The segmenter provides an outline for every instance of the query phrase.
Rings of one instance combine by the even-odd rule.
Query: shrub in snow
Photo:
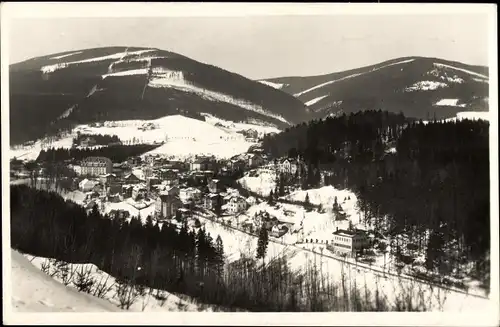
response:
[[[84,267],[82,266],[79,271],[76,272],[76,275],[74,281],[73,279],[73,284],[77,289],[78,291],[82,292],[91,293],[92,289],[93,286],[95,282],[91,276],[91,269],[88,268],[84,270]]]

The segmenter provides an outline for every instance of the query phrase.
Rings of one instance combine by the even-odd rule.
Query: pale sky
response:
[[[201,62],[208,63],[253,79],[286,76],[301,76],[325,74],[372,64],[404,56],[417,56],[436,57],[476,65],[488,65],[488,25],[487,16],[483,14],[435,14],[431,15],[409,15],[363,16],[359,15],[311,16],[212,17],[82,18],[55,18],[47,19],[31,18],[13,19],[10,25],[9,62],[13,63],[39,56],[80,49],[107,46],[136,46],[153,47],[176,52]]]

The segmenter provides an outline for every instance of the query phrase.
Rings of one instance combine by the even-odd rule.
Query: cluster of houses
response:
[[[249,153],[225,161],[217,160],[213,157],[195,157],[189,162],[170,160],[158,155],[147,155],[143,158],[137,157],[131,157],[126,162],[114,163],[108,158],[102,157],[88,157],[82,160],[79,166],[72,166],[79,176],[78,189],[85,193],[84,203],[89,210],[96,204],[125,201],[140,210],[146,205],[154,205],[155,218],[159,220],[190,216],[194,208],[203,208],[207,210],[215,211],[217,207],[224,213],[232,215],[244,212],[252,202],[239,194],[237,190],[232,189],[228,190],[216,176],[230,174],[237,170],[262,164],[263,156],[257,153]],[[115,214],[125,215],[122,211]]]

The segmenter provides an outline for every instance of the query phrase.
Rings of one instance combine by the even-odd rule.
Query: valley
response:
[[[255,80],[158,48],[107,47],[53,54],[11,65],[10,151],[11,227],[13,269],[27,273],[22,278],[42,280],[36,268],[51,276],[48,288],[39,291],[41,299],[27,303],[23,286],[15,291],[23,296],[13,299],[17,310],[49,310],[61,307],[47,298],[51,288],[59,288],[64,297],[74,297],[74,290],[96,296],[115,309],[134,311],[416,311],[479,312],[490,309],[489,188],[489,68],[424,57],[398,58],[366,67],[326,75]],[[87,309],[98,310],[91,301]],[[76,310],[76,304],[63,310]]]

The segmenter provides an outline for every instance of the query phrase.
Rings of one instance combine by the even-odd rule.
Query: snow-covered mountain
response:
[[[74,124],[108,120],[155,119],[173,114],[179,114],[203,120],[201,112],[209,113],[220,118],[237,122],[260,121],[282,128],[306,119],[305,105],[297,99],[271,86],[251,80],[220,68],[199,62],[178,54],[153,48],[121,47],[105,47],[60,53],[31,59],[10,66],[10,95],[11,145],[42,138],[47,132],[51,134]]]
[[[487,67],[469,65],[435,58],[413,57],[405,57],[391,60],[374,65],[351,70],[318,76],[290,77],[273,78],[259,81],[271,85],[294,96],[302,101],[306,106],[311,118],[322,118],[340,111],[347,113],[363,110],[376,110],[380,109],[395,112],[403,112],[407,117],[420,118],[424,119],[429,117],[446,118],[455,117],[458,112],[467,111],[488,111],[489,77]]]

